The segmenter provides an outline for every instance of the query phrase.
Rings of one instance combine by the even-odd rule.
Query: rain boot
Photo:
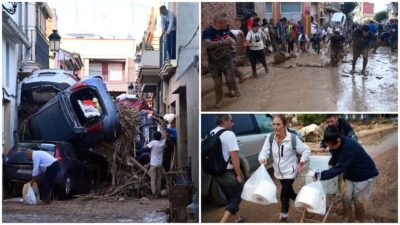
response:
[[[365,209],[361,206],[355,206],[355,218],[357,222],[361,223],[365,222]]]
[[[352,213],[352,209],[350,203],[348,203],[344,201],[343,202],[343,222],[349,222],[351,221]]]

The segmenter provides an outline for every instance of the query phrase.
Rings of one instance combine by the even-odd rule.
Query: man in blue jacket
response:
[[[320,173],[315,173],[314,178],[320,176],[322,180],[327,180],[343,173],[343,177],[344,181],[341,190],[343,204],[344,216],[345,221],[350,221],[352,213],[350,204],[352,199],[354,200],[355,208],[355,218],[360,222],[364,222],[365,218],[365,211],[367,208],[371,189],[373,181],[373,178],[379,174],[374,162],[371,158],[359,143],[348,137],[340,134],[339,130],[335,127],[331,126],[325,132],[324,137],[324,141],[329,148],[333,150],[333,156],[335,160],[332,164],[331,168]]]

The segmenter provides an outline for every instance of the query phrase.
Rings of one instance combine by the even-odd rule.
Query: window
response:
[[[254,115],[258,125],[260,127],[261,133],[269,133],[273,131],[272,122],[272,118],[269,116],[264,115],[266,114],[256,114]]]
[[[286,2],[284,3],[280,3],[281,5],[281,17],[283,17],[288,18],[286,19],[292,22],[293,21],[297,21],[301,20],[302,12],[302,3],[292,2]]]
[[[108,81],[122,81],[123,79],[123,65],[120,63],[110,63],[108,67],[109,74],[108,79]]]
[[[252,10],[253,12],[254,10],[254,2],[237,2],[236,5],[236,13],[238,18],[245,18],[246,13],[247,13]]]
[[[265,10],[266,12],[264,18],[268,20],[272,19],[273,15],[273,9],[272,2],[269,2],[265,3]]]
[[[89,66],[89,75],[100,76],[104,75],[102,73],[102,64],[100,63],[91,63]]]
[[[254,126],[253,119],[252,121],[251,115],[247,114],[233,114],[232,117],[234,121],[234,124],[233,129],[236,135],[238,136],[251,134],[255,134],[259,133],[258,129]]]
[[[296,13],[300,12],[301,14],[301,3],[291,2],[287,2],[285,3],[281,3],[281,12],[284,13],[289,13],[298,12]]]

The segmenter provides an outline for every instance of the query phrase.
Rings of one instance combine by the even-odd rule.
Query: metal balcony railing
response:
[[[49,68],[49,44],[45,37],[42,33],[40,29],[37,27],[27,27],[26,30],[27,35],[31,43],[32,49],[29,59],[31,61],[33,61],[40,65],[45,69],[45,68]]]
[[[168,58],[167,48],[165,39],[162,37],[160,37],[159,40],[159,46],[160,50],[159,48],[160,56],[159,58],[160,62],[160,68],[162,68],[164,63]]]

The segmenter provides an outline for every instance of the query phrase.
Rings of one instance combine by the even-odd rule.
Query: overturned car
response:
[[[23,140],[42,140],[67,141],[80,146],[89,146],[96,142],[105,138],[116,131],[119,119],[117,111],[112,99],[108,93],[105,85],[101,77],[91,77],[77,83],[58,93],[55,97],[51,99],[36,112],[25,121],[25,129]]]

